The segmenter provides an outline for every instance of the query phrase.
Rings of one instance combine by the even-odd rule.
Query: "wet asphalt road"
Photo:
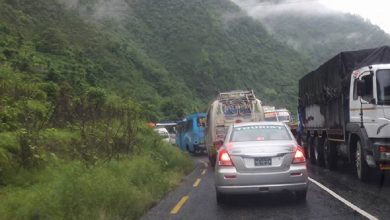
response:
[[[207,165],[208,160],[207,157],[193,157],[196,164],[195,170],[183,180],[183,182],[173,191],[168,194],[154,207],[150,210],[141,218],[142,220],[189,219],[199,220],[208,219],[320,219],[368,219],[346,205],[315,184],[310,181],[309,185],[306,203],[300,203],[295,200],[293,195],[287,194],[264,194],[256,196],[236,196],[231,198],[232,201],[227,204],[219,205],[216,202],[213,175],[213,169]],[[308,166],[310,177],[333,191],[351,203],[375,217],[379,219],[390,219],[390,175],[386,174],[380,182],[378,178],[369,183],[363,183],[357,180],[351,172],[349,166],[340,162],[337,171],[331,171],[315,166]],[[184,196],[188,196],[188,200],[183,204],[176,214],[171,214],[171,211]],[[196,182],[200,182],[195,188]]]

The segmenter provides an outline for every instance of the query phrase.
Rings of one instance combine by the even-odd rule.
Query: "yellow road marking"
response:
[[[173,209],[172,209],[170,213],[173,214],[177,214],[183,205],[185,204],[189,197],[188,195],[184,196],[183,196]]]
[[[207,170],[205,169],[204,169],[201,174],[201,175],[205,175],[205,174]]]
[[[194,182],[193,187],[198,187],[199,184],[201,180],[200,178],[196,178],[198,179]]]

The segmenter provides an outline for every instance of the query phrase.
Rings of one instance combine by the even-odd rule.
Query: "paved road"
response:
[[[325,190],[314,183],[310,182],[306,203],[299,203],[295,201],[293,196],[284,194],[251,196],[236,196],[232,198],[232,202],[222,205],[217,205],[215,195],[213,175],[213,171],[210,166],[207,166],[207,157],[193,157],[196,164],[196,169],[189,175],[184,180],[178,188],[170,193],[159,203],[141,218],[142,220],[189,219],[199,220],[208,219],[320,219],[368,219],[361,214],[355,211]],[[390,178],[388,174],[383,178],[383,182],[362,183],[355,178],[350,172],[348,166],[340,163],[338,171],[330,171],[314,166],[309,166],[309,175],[313,180],[318,182],[354,205],[359,209],[376,218],[381,219],[390,219]],[[173,214],[170,212],[176,207],[177,213]],[[182,201],[182,206],[178,205]]]

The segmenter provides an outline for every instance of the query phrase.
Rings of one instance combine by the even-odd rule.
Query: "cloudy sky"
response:
[[[322,4],[331,9],[339,11],[348,12],[353,14],[357,14],[364,18],[369,19],[372,23],[377,25],[385,31],[390,34],[390,10],[389,12],[390,0],[317,0]]]

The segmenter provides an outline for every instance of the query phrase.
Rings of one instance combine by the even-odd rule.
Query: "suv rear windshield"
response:
[[[253,125],[249,126],[242,126],[233,128],[233,129],[230,140],[232,142],[256,141],[282,140],[290,140],[292,139],[286,127],[282,125]]]

